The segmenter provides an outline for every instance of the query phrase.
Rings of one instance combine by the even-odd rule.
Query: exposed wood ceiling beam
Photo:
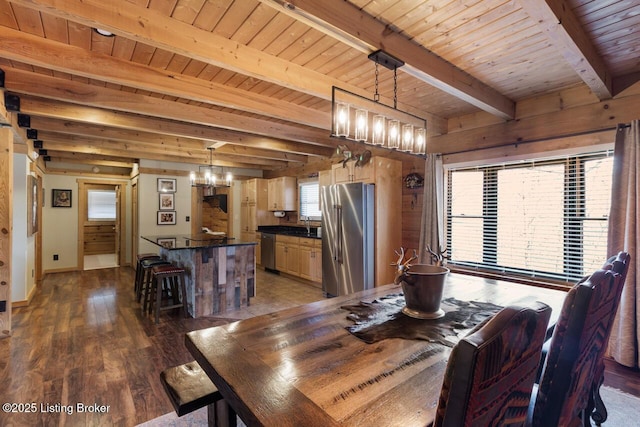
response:
[[[143,142],[163,146],[175,147],[177,149],[183,148],[204,150],[208,145],[204,140],[163,135],[155,133],[114,128],[79,122],[64,120],[58,120],[45,117],[33,116],[30,120],[30,127],[39,131],[49,131],[63,134],[67,134],[97,138],[102,138],[115,141],[130,142]]]
[[[82,2],[65,1],[62,8],[57,0],[16,0],[12,2],[94,28],[102,28],[124,37],[194,59],[296,90],[304,88],[304,92],[330,100],[330,87],[339,82],[322,74],[265,53],[172,18],[155,11],[128,2],[126,8],[117,2],[97,0],[86,0]]]
[[[507,146],[552,139],[564,138],[581,134],[614,129],[618,123],[626,123],[637,119],[637,113],[640,109],[640,97],[632,96],[604,101],[594,104],[581,105],[574,107],[528,117],[515,121],[497,124],[456,132],[452,132],[446,135],[432,137],[427,148],[429,152],[447,154]]]
[[[333,148],[302,144],[269,138],[193,124],[158,119],[125,113],[37,98],[24,95],[21,99],[21,111],[32,116],[38,116],[99,125],[123,129],[136,130],[180,137],[199,139],[213,143],[221,140],[257,148],[285,151],[297,154],[325,157],[331,155]],[[173,108],[177,108],[175,102]]]
[[[357,6],[343,0],[287,0],[260,0],[268,4],[285,4],[288,9],[301,9],[304,13],[315,17],[328,24],[321,31],[342,40],[344,32],[374,47],[373,51],[380,49],[406,62],[401,70],[483,110],[507,120],[515,118],[515,103],[500,93],[429,51],[411,41],[403,35],[392,30],[390,26],[361,11]],[[341,33],[336,36],[333,28],[339,29]]]
[[[114,149],[120,151],[120,155],[131,158],[144,158],[146,154],[170,155],[179,158],[183,158],[183,162],[204,165],[209,164],[209,153],[206,149],[198,148],[177,147],[169,145],[161,145],[136,141],[122,142],[99,138],[84,137],[45,131],[39,133],[39,138],[46,142],[45,149],[53,143],[59,148],[68,142],[77,144],[81,147],[99,150],[109,150]],[[249,164],[261,167],[282,168],[287,166],[287,162],[258,158],[253,158],[249,161],[246,157],[230,154],[221,154],[216,151],[213,155],[214,165],[240,167],[248,167]],[[105,154],[98,151],[85,151],[85,153],[90,152]]]
[[[48,153],[46,154],[54,160],[71,163],[83,164],[87,165],[120,168],[125,168],[131,170],[134,163],[129,159],[123,159],[119,161],[112,160],[116,158],[111,156],[110,160],[105,160],[103,157],[91,154],[77,153],[47,149]]]
[[[194,139],[178,137],[170,137],[149,132],[133,131],[107,127],[84,123],[40,117],[31,117],[31,127],[40,131],[48,131],[79,136],[108,139],[113,141],[130,142],[142,142],[179,149],[184,148],[204,150],[210,145],[199,139]],[[282,161],[303,163],[307,162],[307,156],[291,153],[226,144],[215,150],[219,154],[229,154]]]
[[[226,38],[171,18],[153,10],[127,3],[126,9],[115,3],[96,0],[86,0],[82,2],[65,2],[64,7],[60,7],[58,0],[11,0],[15,3],[94,28],[102,28],[136,41],[177,54],[298,91],[327,100],[331,100],[331,86],[339,86],[351,92],[367,97],[371,94],[359,87],[346,84],[341,81]],[[446,121],[431,114],[425,115],[438,134],[446,130]],[[424,117],[426,112],[400,103],[398,107],[408,112]],[[328,120],[324,126],[331,125]],[[434,55],[438,61],[443,61]]]
[[[61,165],[50,162],[44,162],[42,168],[47,174],[58,175],[64,175],[76,177],[86,177],[90,178],[98,176],[102,179],[108,178],[124,180],[128,180],[132,171],[129,170],[115,170],[110,173],[101,172],[97,173],[80,169],[72,169],[67,166],[58,167]]]
[[[322,145],[333,149],[338,144],[330,137],[328,131],[310,127],[296,126],[243,116],[139,94],[129,93],[123,98],[122,91],[14,69],[7,69],[5,83],[8,89],[22,94],[26,94],[89,106],[168,119],[201,125],[198,133],[173,133],[161,129],[147,131],[194,138],[199,138],[212,143],[219,142],[237,143],[237,131],[229,131],[222,129],[215,129],[215,137],[211,136],[214,128],[209,126],[225,127],[232,123],[243,132],[264,136],[264,141],[273,140],[276,146],[280,140],[268,136],[273,135],[308,144]],[[302,146],[288,150],[295,153],[306,154]],[[322,155],[322,149],[319,154],[310,148],[309,155]],[[83,120],[79,117],[76,119],[70,116],[69,120]]]
[[[583,29],[577,18],[566,0],[517,0],[521,7],[534,19],[538,26],[586,84],[600,100],[610,99],[613,95],[612,82],[612,77],[605,64],[589,37]]]
[[[280,151],[270,150],[243,146],[232,144],[225,144],[225,145],[216,149],[216,153],[223,154],[232,154],[240,156],[254,157],[268,159],[290,162],[291,163],[307,163],[308,159],[308,156]]]
[[[4,40],[0,47],[0,56],[9,59],[37,66],[111,83],[176,97],[245,111],[269,117],[297,122],[323,129],[330,129],[330,119],[327,113],[286,102],[270,97],[188,76],[119,59],[47,39],[5,27],[0,26],[0,39]],[[228,126],[234,126],[236,119],[229,122]]]
[[[107,156],[123,156],[133,159],[145,158],[151,160],[207,165],[209,160],[207,150],[172,150],[168,148],[158,148],[142,143],[127,144],[101,139],[94,139],[83,137],[78,137],[48,132],[43,132],[43,140],[46,141],[45,148],[60,151],[72,151],[80,153]],[[258,159],[254,159],[250,162],[243,162],[243,158],[239,156],[228,156],[215,154],[213,161],[215,166],[246,168],[256,168],[258,164],[260,169],[277,169],[286,167],[286,162]]]

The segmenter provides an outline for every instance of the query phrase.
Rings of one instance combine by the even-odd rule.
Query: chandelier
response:
[[[390,149],[397,150],[417,155],[424,155],[426,151],[426,120],[397,108],[397,69],[405,63],[383,51],[379,50],[367,56],[375,63],[375,92],[373,101],[361,96],[337,87],[332,86],[332,123],[331,136],[337,137]],[[394,90],[393,107],[385,105],[379,101],[378,85],[379,65],[394,71]]]
[[[199,166],[198,172],[192,171],[190,174],[190,182],[192,187],[220,188],[221,187],[230,187],[232,183],[232,176],[231,172],[225,172],[223,167],[215,166],[213,164],[213,155],[214,147],[206,147],[209,151],[209,166]]]

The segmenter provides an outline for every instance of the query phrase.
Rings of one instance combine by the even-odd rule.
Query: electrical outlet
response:
[[[59,257],[58,254],[54,254],[53,256],[53,260],[56,261],[60,258]]]
[[[190,220],[190,216],[186,216],[186,222],[189,222]]]

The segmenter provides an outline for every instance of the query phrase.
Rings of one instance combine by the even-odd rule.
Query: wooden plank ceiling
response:
[[[291,0],[120,0],[0,0],[0,66],[6,73],[6,90],[21,97],[21,113],[28,115],[51,160],[46,162],[47,169],[63,168],[74,162],[127,175],[133,163],[141,159],[199,164],[209,163],[207,146],[215,146],[214,163],[221,166],[265,170],[296,166],[331,156],[340,141],[329,138],[331,85],[373,98],[375,65],[366,55],[380,48],[407,63],[397,72],[398,107],[428,119],[430,136],[446,133],[447,120],[482,111],[506,121],[514,118],[518,101],[578,85],[586,85],[600,100],[613,97],[617,81],[639,72],[640,8],[638,1],[544,0],[491,0],[475,1],[429,0]],[[392,71],[380,67],[379,90],[381,101],[392,105],[394,80]],[[96,33],[96,27],[114,33],[110,38]]]

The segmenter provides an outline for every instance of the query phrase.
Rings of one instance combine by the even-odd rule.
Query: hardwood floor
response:
[[[185,319],[176,311],[163,313],[157,326],[151,318],[142,314],[133,294],[134,270],[126,267],[47,275],[30,305],[13,311],[13,336],[0,341],[0,403],[34,404],[35,413],[0,413],[0,426],[62,425],[66,426],[109,425],[133,426],[172,411],[172,407],[158,379],[160,371],[167,367],[193,360],[184,346],[184,332],[217,325],[322,299],[320,289],[262,271],[257,272],[258,295],[252,299],[250,307],[217,318]],[[621,367],[614,363],[608,363],[605,384],[640,396],[640,373]],[[104,405],[105,413],[77,412],[77,403],[87,405]]]
[[[184,332],[224,324],[234,318],[245,318],[320,299],[322,290],[260,271],[257,283],[263,285],[249,308],[235,312],[226,318],[184,319],[177,310],[163,313],[159,324],[155,325],[151,317],[143,315],[133,295],[134,271],[130,268],[110,268],[71,273],[48,274],[29,307],[16,309],[13,314],[13,336],[0,342],[0,403],[36,403],[35,413],[0,413],[0,425],[26,426],[47,425],[81,426],[106,425],[132,426],[172,411],[172,407],[158,379],[160,371],[167,367],[193,360],[184,346]],[[107,405],[109,411],[103,414],[77,412],[76,403]],[[71,415],[55,404],[73,405]],[[43,409],[55,412],[42,413]]]

